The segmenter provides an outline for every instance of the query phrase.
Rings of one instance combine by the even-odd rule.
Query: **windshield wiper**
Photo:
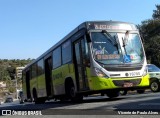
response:
[[[114,36],[114,39],[106,30],[102,30],[102,32],[105,36],[110,37],[106,39],[109,39],[110,43],[117,48],[118,54],[119,54],[118,44],[116,36]]]
[[[126,47],[129,35],[129,31],[126,31],[124,38],[122,37],[123,46],[125,51],[126,56],[127,54]]]
[[[124,40],[122,36],[122,40],[123,42],[123,46],[124,48],[127,44],[128,39],[129,35],[129,31],[126,31],[124,38]]]
[[[118,44],[114,38],[113,40],[113,38],[106,30],[102,30],[102,33],[107,35],[109,37],[109,41],[114,45],[117,45]]]

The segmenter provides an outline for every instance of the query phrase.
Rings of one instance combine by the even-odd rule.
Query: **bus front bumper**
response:
[[[132,90],[144,88],[149,88],[149,75],[147,74],[146,76],[142,77],[126,78],[112,78],[96,77],[92,77],[92,79],[90,79],[89,84],[90,90],[101,90],[114,89],[118,89],[120,90],[129,89],[127,90],[132,89]]]

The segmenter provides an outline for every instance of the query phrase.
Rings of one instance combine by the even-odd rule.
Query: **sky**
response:
[[[29,59],[27,58],[35,59],[64,37],[71,31],[80,24],[85,21],[104,20],[111,20],[129,22],[136,24],[141,24],[142,21],[152,18],[153,10],[156,10],[155,4],[160,4],[160,0],[0,0],[0,59]]]

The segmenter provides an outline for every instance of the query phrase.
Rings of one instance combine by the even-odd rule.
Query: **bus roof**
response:
[[[136,26],[134,24],[125,22],[115,21],[87,21],[85,22],[84,22],[77,27],[73,30],[67,35],[53,46],[40,56],[36,59],[34,60],[24,68],[24,70],[26,69],[33,64],[43,58],[49,53],[61,44],[67,40],[77,32],[82,29],[86,29],[86,31],[89,30],[137,30]]]

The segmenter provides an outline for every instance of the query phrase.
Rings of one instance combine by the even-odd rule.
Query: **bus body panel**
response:
[[[46,97],[47,96],[46,93],[46,88],[45,75],[43,74],[37,77],[37,96],[40,97]]]
[[[73,64],[66,64],[62,66],[53,70],[52,71],[52,77],[53,81],[54,91],[55,92],[54,95],[61,95],[65,94],[65,84],[66,78],[71,78],[73,80],[75,87],[76,88],[77,88],[76,84],[75,80],[76,81],[75,79],[74,66]]]

